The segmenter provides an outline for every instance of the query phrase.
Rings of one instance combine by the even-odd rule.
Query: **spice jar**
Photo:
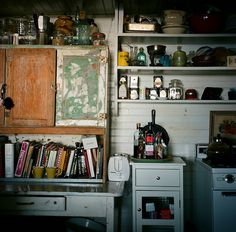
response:
[[[96,32],[98,33],[93,33],[92,35],[93,45],[97,46],[101,45],[105,45],[105,35],[106,34],[102,33]]]
[[[181,81],[182,80],[177,79],[173,79],[169,84],[168,98],[172,100],[176,100],[183,99],[183,85]]]

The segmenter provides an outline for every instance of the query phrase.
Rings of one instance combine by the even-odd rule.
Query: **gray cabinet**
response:
[[[160,162],[151,160],[143,162],[131,162],[132,168],[132,187],[133,197],[132,201],[133,207],[133,232],[155,231],[182,232],[183,230],[183,167],[185,164],[183,160],[179,157],[175,157],[170,162]]]

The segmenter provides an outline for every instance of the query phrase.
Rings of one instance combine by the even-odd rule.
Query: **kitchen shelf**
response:
[[[151,74],[155,73],[172,74],[180,73],[185,74],[192,74],[190,75],[197,74],[219,74],[230,75],[235,74],[236,68],[236,67],[220,66],[197,67],[196,66],[182,67],[177,67],[169,66],[171,67],[155,66],[117,66],[117,70],[121,72],[138,73],[144,73]]]
[[[0,134],[56,134],[73,135],[78,134],[95,135],[93,134],[100,135],[104,135],[106,129],[102,127],[101,128],[95,127],[74,127],[64,126],[66,127],[60,126],[62,127],[0,127]]]
[[[117,36],[118,40],[123,43],[141,43],[150,44],[155,43],[174,44],[178,43],[179,44],[183,43],[186,44],[208,44],[210,39],[212,45],[213,44],[221,43],[228,44],[235,44],[236,40],[236,33],[232,33],[210,34],[174,34],[154,33],[141,32],[137,33],[118,33]]]
[[[171,66],[167,67],[162,66],[118,66],[118,53],[120,50],[129,51],[129,47],[134,46],[145,48],[150,45],[159,45],[157,44],[165,45],[167,49],[166,54],[173,54],[178,45],[184,46],[184,50],[187,54],[191,51],[197,51],[197,49],[204,46],[208,46],[212,48],[223,47],[236,51],[236,33],[209,33],[195,34],[191,33],[179,34],[172,34],[152,32],[128,31],[124,31],[124,20],[125,12],[124,5],[121,3],[116,13],[117,24],[116,45],[115,70],[117,79],[116,82],[116,101],[115,110],[118,116],[119,112],[119,106],[122,104],[181,104],[204,105],[210,104],[225,105],[232,105],[236,104],[236,100],[158,100],[147,100],[149,99],[142,100],[120,99],[118,97],[119,77],[123,75],[136,75],[140,77],[140,83],[143,85],[151,81],[154,75],[161,75],[168,78],[176,78],[180,75],[183,80],[188,79],[188,85],[195,87],[190,83],[198,80],[202,83],[195,86],[203,91],[205,87],[202,81],[207,76],[206,86],[214,86],[218,83],[225,91],[229,88],[234,87],[232,83],[235,79],[236,71],[236,67],[230,66],[193,66],[177,67]],[[221,82],[220,76],[227,77],[227,82]],[[148,64],[149,65],[148,54],[146,52]],[[129,12],[130,16],[135,12]]]
[[[153,103],[162,104],[236,104],[236,100],[138,100],[120,99],[116,101],[119,103],[137,104],[141,103],[148,104],[148,103],[153,104]]]

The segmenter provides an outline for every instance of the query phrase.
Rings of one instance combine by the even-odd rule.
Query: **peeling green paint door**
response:
[[[105,119],[107,112],[107,69],[108,51],[107,47],[100,48],[96,47],[88,48],[87,46],[78,48],[72,47],[59,49],[57,55],[57,80],[56,115],[56,125],[60,125],[97,126],[105,126]]]

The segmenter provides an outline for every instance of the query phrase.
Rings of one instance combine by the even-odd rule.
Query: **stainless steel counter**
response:
[[[117,211],[119,210],[118,199],[123,196],[124,182],[89,183],[52,182],[48,181],[42,182],[30,180],[8,181],[4,180],[0,182],[0,215],[19,215],[42,216],[59,216],[82,217],[99,217],[106,218],[107,231],[111,232],[116,231],[118,219],[118,215]]]

